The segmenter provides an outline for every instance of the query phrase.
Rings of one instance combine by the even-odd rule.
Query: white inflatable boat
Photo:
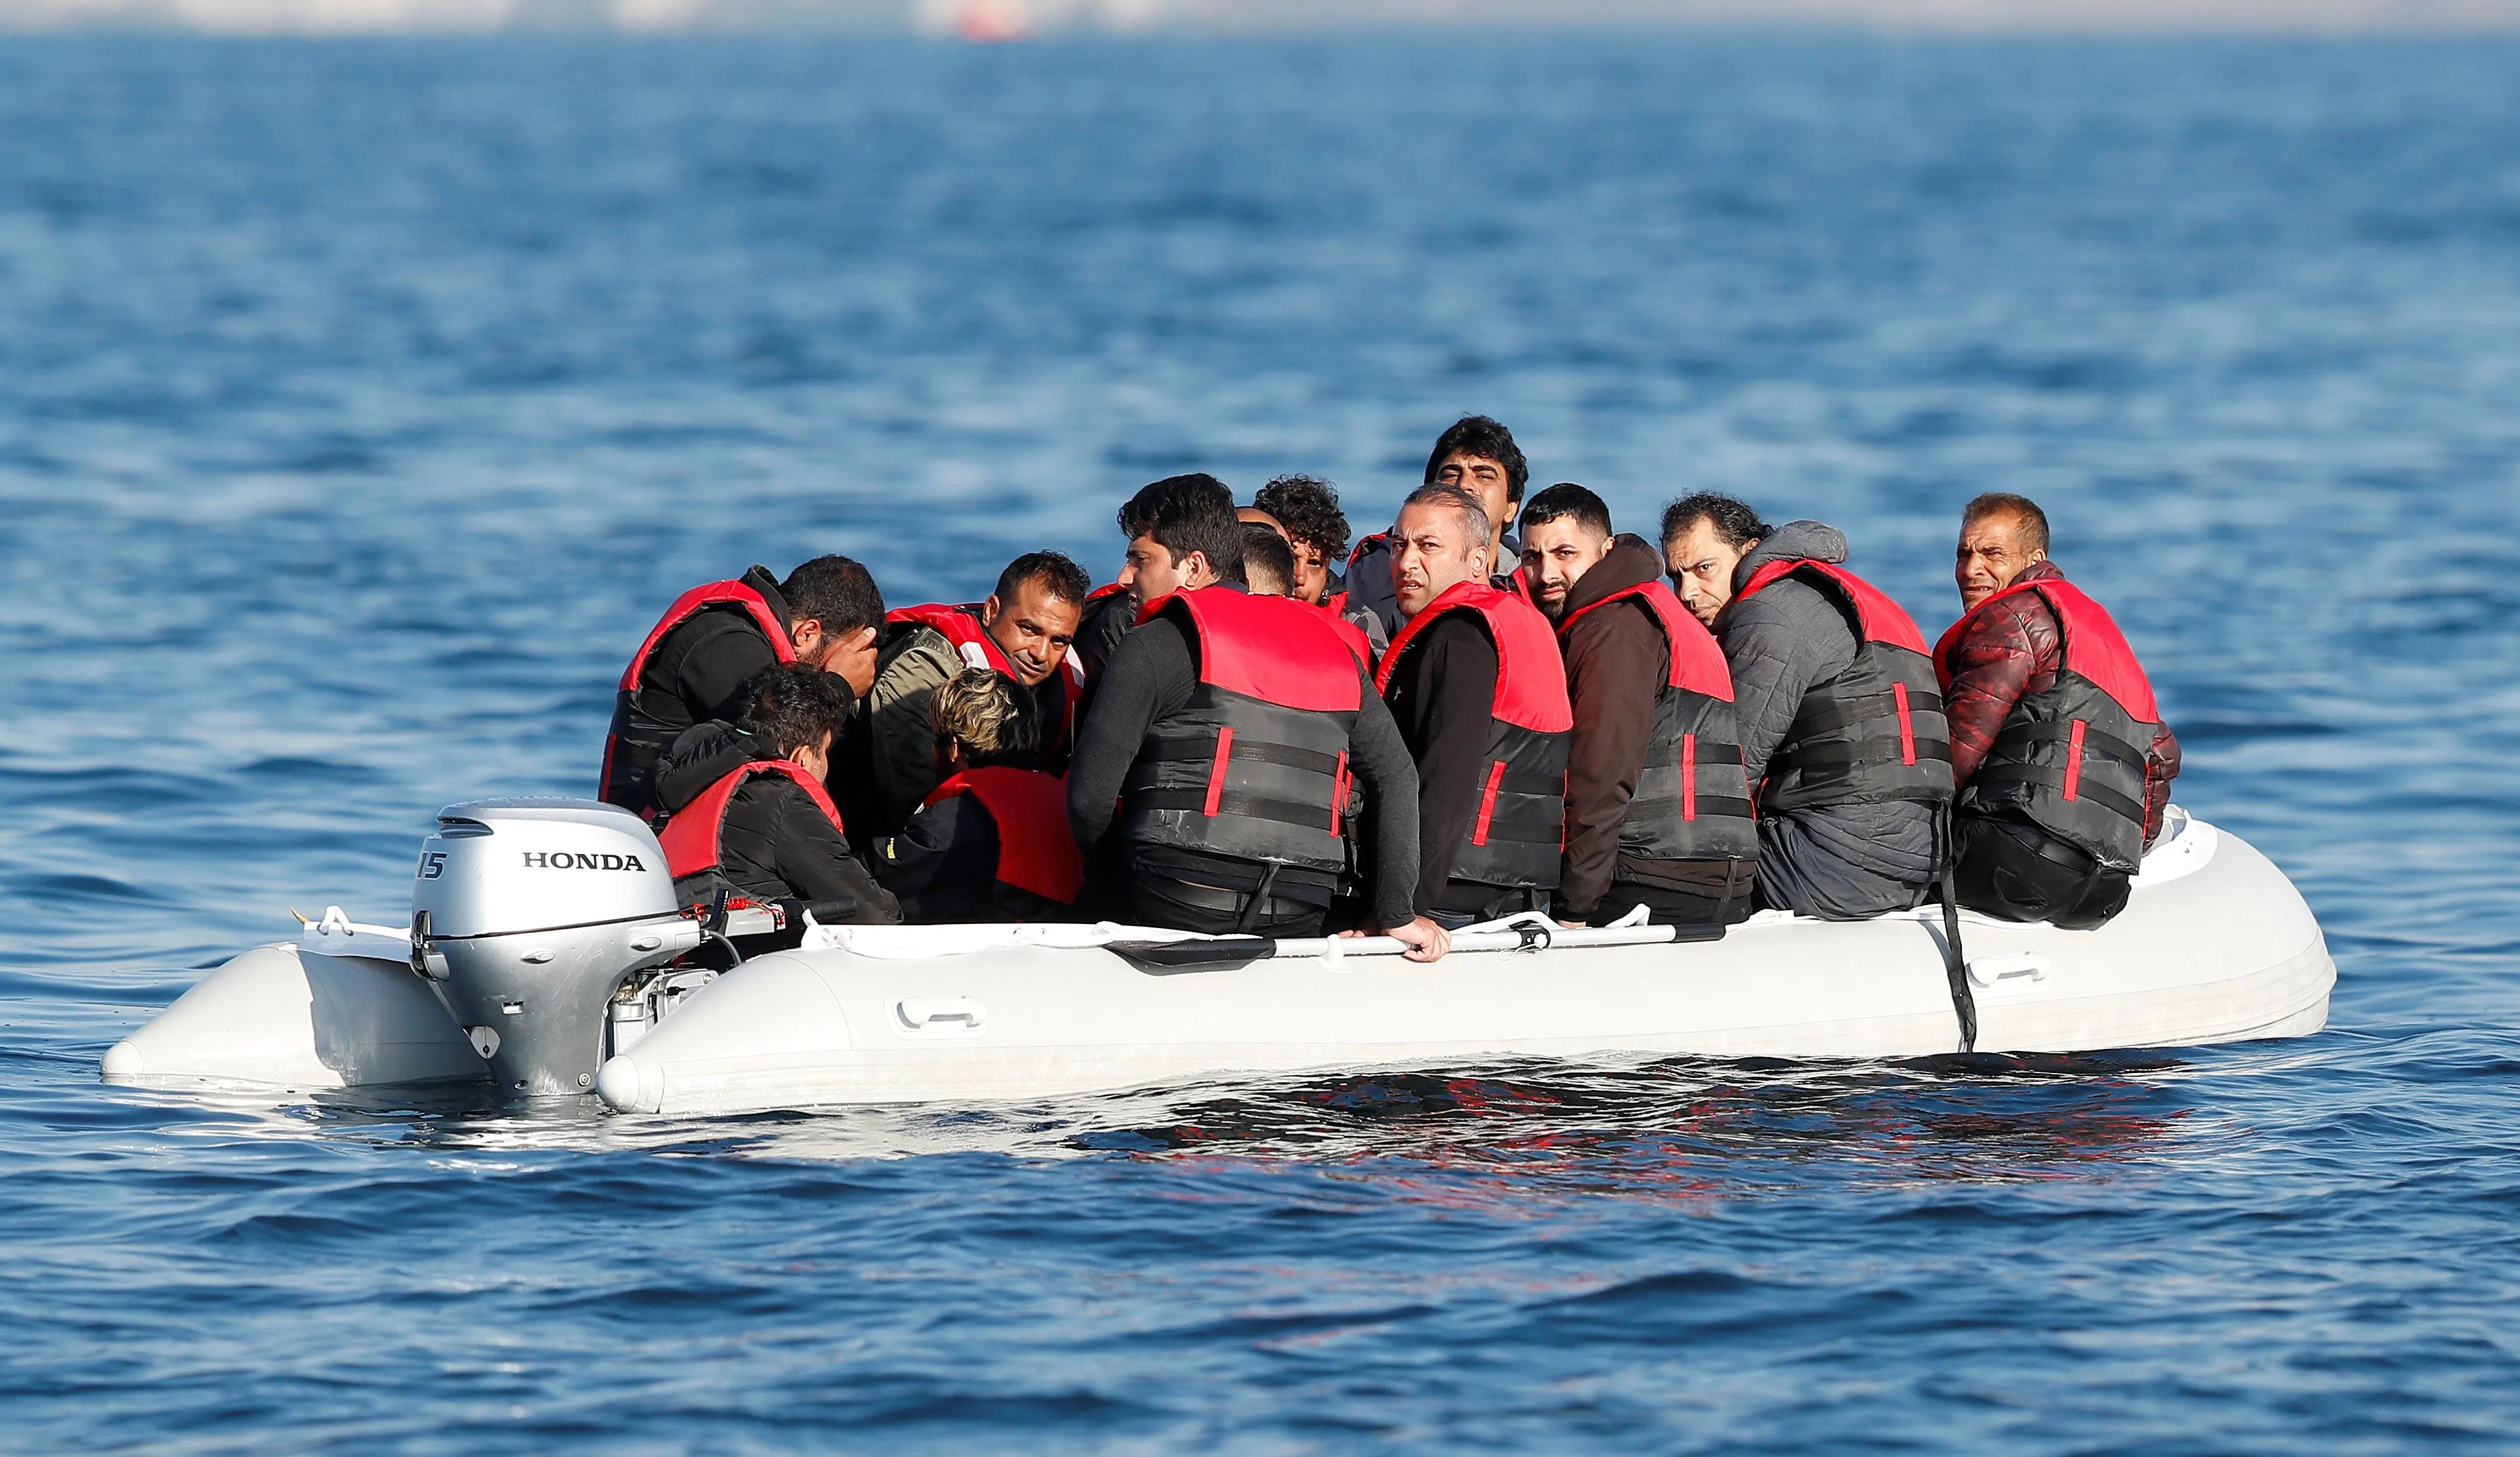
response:
[[[219,968],[105,1057],[107,1079],[131,1084],[304,1090],[490,1078],[510,1097],[595,1094],[625,1112],[709,1114],[864,1104],[1026,1099],[1218,1076],[1323,1069],[1444,1068],[1516,1057],[1578,1059],[1681,1054],[1851,1059],[1907,1057],[1958,1051],[1973,1017],[1977,1052],[2061,1052],[2168,1047],[2309,1034],[2323,1027],[2335,971],[2315,917],[2284,875],[2246,842],[2177,811],[2117,919],[2083,933],[1959,916],[1962,958],[1953,959],[1939,909],[1835,924],[1768,911],[1727,932],[1634,923],[1574,933],[1526,917],[1457,933],[1454,955],[1421,966],[1385,938],[1265,941],[1108,926],[807,927],[802,947],[735,962],[719,932],[678,908],[652,837],[632,815],[585,800],[513,798],[450,806],[422,850],[410,929],[357,925],[334,909],[295,942],[257,947]]]

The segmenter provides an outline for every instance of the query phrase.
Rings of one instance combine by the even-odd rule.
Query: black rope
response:
[[[1282,866],[1282,862],[1270,861],[1266,866],[1256,888],[1252,892],[1237,923],[1235,934],[1248,935],[1252,933],[1264,903],[1269,900],[1274,884]]]
[[[1978,1033],[1978,1015],[1968,978],[1959,928],[1954,866],[1956,847],[1952,812],[1947,806],[1938,813],[1938,839],[1941,843],[1940,894],[1944,917],[1947,979],[1959,1029],[1959,1053],[1973,1053]]]

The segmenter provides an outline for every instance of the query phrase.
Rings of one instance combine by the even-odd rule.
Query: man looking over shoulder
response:
[[[931,708],[933,694],[963,670],[981,667],[1006,674],[1019,686],[1018,702],[1033,727],[1027,737],[1037,759],[1031,766],[1055,770],[1063,763],[1071,736],[1071,713],[1082,685],[1082,670],[1071,661],[1069,651],[1090,587],[1083,570],[1061,553],[1033,551],[1005,567],[990,597],[976,605],[930,604],[892,611],[868,704],[872,730],[866,737],[865,781],[871,791],[866,834],[897,834],[939,782]],[[844,807],[855,817],[861,808],[853,802]]]
[[[1662,923],[1730,924],[1750,915],[1758,844],[1725,659],[1710,633],[1659,580],[1664,563],[1651,546],[1636,535],[1613,535],[1609,510],[1597,494],[1578,484],[1559,483],[1534,494],[1522,509],[1523,571],[1541,610],[1556,623],[1574,722],[1567,751],[1566,833],[1554,913],[1569,927],[1613,920],[1642,903]]]
[[[1281,527],[1292,549],[1295,567],[1291,597],[1338,614],[1344,607],[1345,581],[1331,564],[1345,562],[1349,547],[1349,524],[1340,507],[1334,485],[1312,476],[1292,475],[1273,478],[1254,495],[1254,509],[1266,514]]]
[[[1409,496],[1390,534],[1401,626],[1383,657],[1377,681],[1417,766],[1419,844],[1415,903],[1418,912],[1451,929],[1519,911],[1545,909],[1558,881],[1571,713],[1564,675],[1549,622],[1529,604],[1491,585],[1490,519],[1482,502],[1450,485],[1428,485]]]
[[[1940,874],[1943,821],[1953,798],[1949,745],[1938,682],[1920,633],[1904,609],[1845,568],[1846,538],[1816,521],[1767,529],[1745,505],[1729,497],[1698,495],[1674,503],[1664,517],[1665,560],[1680,569],[1685,601],[1711,621],[1731,670],[1746,774],[1759,788],[1759,902],[1825,919],[1850,920],[1912,907],[1922,902]]]
[[[1145,605],[1170,590],[1170,577],[1158,578],[1165,590],[1148,591],[1141,580],[1135,534],[1130,534],[1132,555],[1125,556],[1119,576],[1111,583],[1090,592],[1075,645],[1086,671],[1088,703],[1079,705],[1080,719],[1105,667],[1125,636],[1133,629]],[[1133,498],[1132,503],[1157,488],[1201,482],[1223,484],[1203,472],[1170,478],[1151,483]],[[1121,527],[1128,534],[1127,507],[1123,506]]]
[[[864,566],[834,554],[802,564],[783,583],[755,565],[740,579],[705,584],[682,594],[649,633],[619,680],[616,705],[607,742],[599,798],[650,817],[657,810],[652,777],[656,761],[682,732],[698,723],[735,716],[742,686],[755,674],[777,663],[797,662],[834,674],[847,683],[853,701],[866,695],[875,680],[877,635],[884,614],[880,592]]]
[[[2079,929],[2102,925],[2123,908],[2142,854],[2157,837],[2182,754],[2136,656],[2110,615],[2048,561],[2049,524],[2039,506],[2022,496],[1989,492],[1965,506],[1955,569],[1964,611],[1934,651],[1950,722],[1954,775],[1959,786],[1955,824],[1955,882],[1959,902],[1994,917]]]
[[[1161,480],[1141,491],[1119,514],[1130,542],[1126,579],[1146,601],[1137,627],[1118,645],[1087,715],[1071,765],[1066,810],[1087,859],[1088,902],[1114,919],[1210,933],[1318,936],[1347,861],[1352,776],[1367,789],[1369,842],[1376,846],[1371,905],[1379,928],[1410,945],[1412,959],[1434,960],[1449,948],[1446,934],[1409,909],[1417,844],[1415,785],[1406,750],[1348,644],[1328,615],[1286,598],[1252,596],[1239,583],[1242,533],[1229,490],[1210,477]]]
[[[1488,520],[1492,569],[1502,566],[1504,579],[1496,584],[1509,592],[1521,546],[1506,529],[1517,511],[1528,481],[1528,466],[1511,433],[1503,424],[1485,416],[1464,416],[1440,435],[1428,457],[1422,483],[1453,486],[1477,503]],[[1348,615],[1368,631],[1378,647],[1398,631],[1405,614],[1399,609],[1393,575],[1397,556],[1387,537],[1378,534],[1360,542],[1347,569]]]
[[[854,698],[836,676],[791,662],[768,666],[743,685],[733,722],[711,720],[684,732],[659,763],[654,782],[662,803],[673,812],[658,837],[683,902],[700,904],[721,889],[763,902],[790,899],[809,903],[824,923],[897,923],[901,918],[895,899],[879,888],[850,850],[841,817],[823,787],[832,738],[853,709]],[[802,918],[791,922],[785,944],[794,945]]]

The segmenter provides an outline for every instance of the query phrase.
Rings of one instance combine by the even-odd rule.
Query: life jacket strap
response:
[[[2073,743],[2079,738],[2086,753],[2099,751],[2132,766],[2143,767],[2149,760],[2149,749],[2139,749],[2124,740],[2088,725],[2088,720],[2055,720],[2007,730],[1999,737],[2003,740]]]
[[[1236,763],[1265,763],[1334,776],[1344,768],[1345,755],[1321,752],[1290,746],[1236,740],[1230,757]],[[1216,755],[1214,737],[1204,736],[1196,739],[1169,738],[1148,743],[1138,756],[1140,762],[1211,762]]]
[[[2068,788],[2067,773],[2060,768],[2029,764],[2001,764],[1982,767],[1971,780],[1972,786],[2005,783],[2029,783],[2062,791]],[[2145,811],[2142,804],[2105,786],[2083,780],[2076,788],[2079,797],[2092,801],[2138,824],[2143,822]]]
[[[1208,788],[1151,789],[1132,792],[1127,798],[1132,810],[1188,810],[1211,817],[1217,814],[1235,814],[1296,825],[1321,833],[1335,834],[1325,830],[1325,806],[1259,797],[1233,790],[1212,793]]]

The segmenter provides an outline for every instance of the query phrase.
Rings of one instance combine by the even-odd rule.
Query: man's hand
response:
[[[1580,920],[1572,920],[1558,919],[1557,924],[1563,929],[1572,930],[1587,929],[1588,923]]]
[[[1386,934],[1411,948],[1404,953],[1407,959],[1431,963],[1450,951],[1450,933],[1428,918],[1419,917],[1397,929],[1386,931],[1369,926],[1335,933],[1336,937],[1348,938]]]
[[[1410,947],[1405,955],[1408,960],[1423,963],[1434,962],[1449,953],[1451,936],[1445,929],[1428,918],[1420,916],[1406,925],[1388,930],[1384,933]]]

